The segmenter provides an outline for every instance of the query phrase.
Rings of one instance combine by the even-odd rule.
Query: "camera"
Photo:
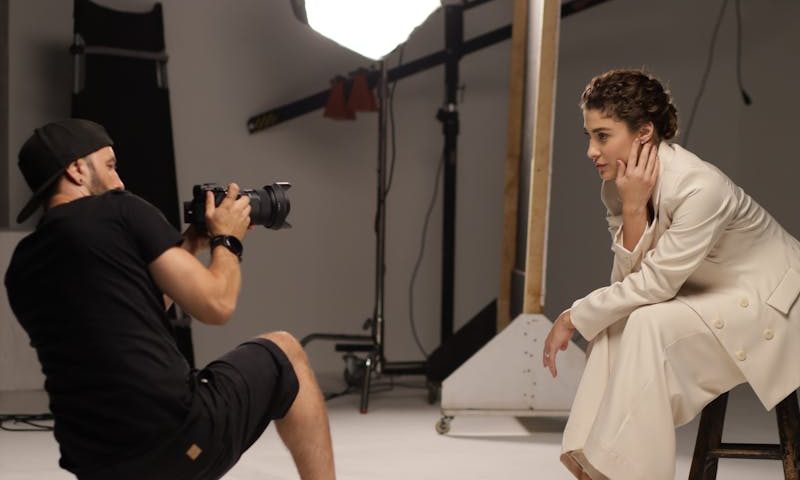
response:
[[[276,182],[261,189],[241,189],[237,198],[244,196],[249,197],[251,209],[250,220],[252,225],[262,225],[267,228],[274,229],[291,228],[291,224],[285,221],[290,211],[290,202],[286,192],[292,185],[287,182]],[[205,209],[207,192],[212,192],[214,196],[214,202],[217,207],[224,199],[228,191],[227,187],[212,183],[207,183],[193,186],[193,197],[191,201],[184,202],[184,223],[205,227]]]

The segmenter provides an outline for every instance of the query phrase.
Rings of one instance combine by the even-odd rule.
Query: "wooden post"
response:
[[[507,138],[507,152],[505,166],[504,205],[504,220],[500,275],[500,286],[497,309],[497,333],[501,331],[510,323],[512,278],[514,266],[517,240],[519,188],[519,169],[522,153],[526,70],[528,18],[528,0],[515,0],[513,13],[511,66],[509,104],[509,120]]]
[[[528,97],[535,107],[533,118],[533,130],[532,163],[530,185],[529,214],[527,228],[528,236],[526,270],[523,307],[523,313],[541,313],[544,302],[544,288],[549,200],[550,168],[552,153],[553,130],[560,12],[560,0],[533,0],[533,7],[531,11],[531,63],[529,71],[534,81],[534,91],[529,92]]]

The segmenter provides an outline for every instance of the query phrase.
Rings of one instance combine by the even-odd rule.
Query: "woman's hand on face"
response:
[[[657,181],[659,170],[659,159],[657,153],[657,146],[649,142],[643,145],[638,141],[634,141],[630,151],[627,164],[618,158],[618,172],[616,180],[616,184],[623,206],[623,210],[633,211],[645,211]]]
[[[557,375],[556,360],[557,353],[566,349],[573,334],[575,328],[571,321],[571,317],[570,310],[566,310],[557,318],[547,336],[544,344],[543,359],[543,366],[549,369],[554,379]]]

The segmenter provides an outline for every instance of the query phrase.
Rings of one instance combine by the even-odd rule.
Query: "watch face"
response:
[[[243,250],[243,246],[239,239],[233,236],[226,236],[224,241],[227,247],[231,249],[236,255],[241,256]]]
[[[233,236],[224,236],[220,235],[215,237],[211,239],[211,247],[223,246],[239,257],[241,259],[243,248],[242,244],[239,239]]]

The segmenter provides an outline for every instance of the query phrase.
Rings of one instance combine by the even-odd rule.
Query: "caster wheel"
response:
[[[442,435],[447,434],[450,430],[450,424],[453,418],[454,417],[443,416],[436,424],[436,430],[438,434]]]

